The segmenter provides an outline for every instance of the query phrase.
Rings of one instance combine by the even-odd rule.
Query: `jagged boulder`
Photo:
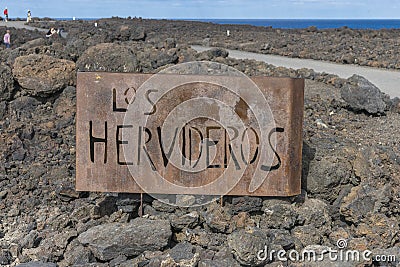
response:
[[[13,90],[14,90],[14,80],[13,80],[11,68],[6,65],[1,64],[0,67],[0,101],[4,100],[8,100],[11,98]]]
[[[82,233],[78,238],[79,242],[84,245],[87,245],[97,259],[104,261],[116,258],[120,255],[131,256],[136,256],[145,251],[156,251],[162,249],[167,245],[172,234],[169,221],[165,220],[149,220],[142,218],[138,218],[128,223],[112,223],[96,226]]]
[[[101,43],[86,50],[77,62],[77,67],[79,71],[97,71],[120,72],[136,72],[138,69],[138,62],[137,57],[130,47],[126,45],[120,45],[109,43]]]
[[[369,81],[363,77],[358,75],[354,75],[348,79],[348,80],[341,89],[341,95],[348,105],[351,110],[365,112],[372,114],[381,114],[385,113],[388,109],[387,104],[389,97],[383,93],[373,84]]]
[[[45,97],[49,96],[71,85],[75,85],[76,81],[75,63],[71,61],[60,59],[45,55],[40,55],[33,54],[19,57],[15,60],[13,67],[13,74],[19,85],[28,92],[28,95]]]

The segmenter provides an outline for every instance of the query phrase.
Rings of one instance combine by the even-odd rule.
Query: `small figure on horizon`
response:
[[[6,48],[10,48],[11,44],[10,37],[10,30],[7,30],[5,35],[4,36],[3,40]]]
[[[32,11],[28,10],[27,15],[27,23],[31,22],[31,12]]]
[[[6,7],[3,12],[5,17],[5,22],[7,22],[9,18],[8,15],[8,8]]]
[[[230,30],[227,30],[227,37],[231,36],[230,35]]]

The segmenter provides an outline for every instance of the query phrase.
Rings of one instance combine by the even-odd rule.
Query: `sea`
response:
[[[187,19],[171,19],[174,20],[199,21],[220,24],[232,24],[247,25],[268,27],[286,29],[296,29],[307,28],[313,26],[317,27],[319,29],[323,29],[347,27],[354,29],[373,29],[377,30],[382,29],[400,29],[400,19],[193,19],[189,18]],[[96,20],[99,18],[75,18],[78,20]],[[72,18],[57,18],[57,20],[72,20]]]
[[[258,26],[272,27],[275,28],[290,29],[307,28],[313,26],[317,27],[318,29],[322,29],[337,28],[346,27],[354,29],[400,29],[400,19],[189,19],[187,20],[197,21],[208,22],[220,24],[240,24]]]

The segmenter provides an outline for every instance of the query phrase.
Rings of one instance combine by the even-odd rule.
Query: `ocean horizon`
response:
[[[219,24],[234,24],[258,26],[287,29],[297,29],[306,28],[314,26],[320,29],[325,29],[346,27],[354,29],[372,29],[376,30],[383,29],[400,29],[400,19],[186,19],[192,21],[197,21],[214,23]]]

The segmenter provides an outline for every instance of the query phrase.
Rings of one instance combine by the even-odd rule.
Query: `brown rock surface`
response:
[[[70,85],[74,85],[76,82],[75,63],[74,62],[61,59],[57,59],[46,55],[38,55],[30,54],[32,55],[22,56],[17,58],[13,66],[13,74],[18,83],[22,88],[26,89],[29,94],[33,96],[49,96]]]

